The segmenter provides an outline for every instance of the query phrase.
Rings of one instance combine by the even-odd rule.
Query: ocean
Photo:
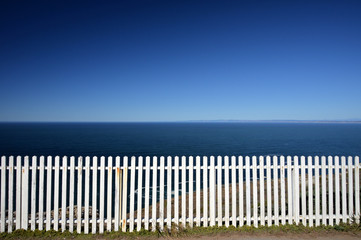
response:
[[[229,122],[184,122],[180,123],[0,123],[0,156],[39,156],[43,155],[62,156],[173,156],[254,156],[274,155],[323,156],[361,156],[361,124],[343,123],[251,123]]]

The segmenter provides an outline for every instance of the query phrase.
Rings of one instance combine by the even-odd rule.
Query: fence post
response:
[[[150,158],[148,155],[146,158],[146,162],[145,179],[145,209],[144,222],[144,226],[145,230],[149,230],[149,206],[150,188]]]
[[[214,156],[211,156],[210,159],[210,172],[209,177],[210,185],[209,183],[210,191],[210,226],[215,226],[215,217],[216,213],[215,196],[215,160]]]
[[[171,191],[172,183],[172,158],[173,157],[169,156],[167,158],[167,196],[167,227],[170,231],[171,228],[172,218],[171,214],[172,204],[171,205],[172,199],[172,189]]]
[[[43,230],[44,220],[44,180],[44,173],[45,169],[44,164],[45,161],[44,156],[40,156],[39,163],[39,223],[38,227],[41,232]]]
[[[152,230],[153,232],[156,231],[157,215],[157,209],[156,205],[157,201],[157,173],[158,169],[157,158],[155,155],[153,158],[153,185],[152,202]]]
[[[66,224],[67,220],[66,216],[67,208],[67,183],[68,167],[67,158],[65,155],[63,158],[63,167],[62,174],[63,172],[62,179],[62,218],[62,228],[61,226],[63,233],[66,229]]]
[[[84,233],[87,234],[89,233],[89,202],[90,196],[89,198],[90,186],[90,158],[88,155],[85,159],[85,192],[84,196],[85,198],[85,202],[84,221]]]
[[[260,216],[260,225],[263,226],[265,225],[265,199],[264,178],[264,158],[265,157],[261,156],[259,158],[259,169],[260,175],[259,173],[260,179]]]
[[[271,186],[271,157],[269,156],[266,157],[267,164],[266,168],[267,168],[267,188],[267,225],[270,226],[272,225],[272,203]]]
[[[112,177],[113,169],[113,159],[110,155],[108,158],[108,178],[107,185],[108,183],[107,192],[107,196],[108,194],[107,201],[108,199],[107,208],[107,231],[111,231],[112,229],[112,194],[113,190],[112,189],[112,181],[113,175]]]
[[[339,178],[340,174],[339,157],[337,156],[335,156],[335,224],[338,225],[340,220],[340,176]]]
[[[218,226],[222,226],[223,221],[222,204],[222,187],[223,189],[222,182],[222,158],[223,157],[219,156],[217,158],[217,184],[218,198],[217,202],[218,208]]]
[[[333,226],[334,217],[333,212],[333,200],[334,202],[333,193],[333,160],[332,156],[329,156],[328,159],[328,185],[329,189],[328,190],[329,194],[328,201],[329,206],[328,215],[329,219],[328,224],[332,226]]]
[[[115,220],[114,229],[115,231],[119,231],[120,222],[121,210],[121,183],[122,171],[120,167],[120,158],[118,155],[116,158],[116,167],[115,174],[116,172],[115,183]]]
[[[36,188],[37,182],[36,184],[37,177],[36,179],[37,167],[37,158],[38,157],[34,156],[32,158],[32,174],[31,193],[31,230],[34,231],[36,227]]]
[[[22,168],[21,157],[17,155],[16,177],[16,230],[20,229],[21,227],[21,212],[22,194],[22,187],[21,189],[22,183]]]
[[[92,195],[93,193],[92,200],[92,233],[95,234],[97,230],[97,192],[98,192],[97,190],[98,168],[98,159],[97,157],[93,157],[93,190]]]
[[[198,155],[196,158],[196,226],[200,226],[201,222],[200,211],[201,208],[200,203],[200,158]]]
[[[312,227],[313,227],[313,215],[314,217],[313,210],[313,181],[312,166],[313,166],[312,162],[312,158],[310,155],[308,158],[308,194],[308,198],[309,222],[309,226]]]
[[[59,175],[59,156],[56,156],[55,159],[55,165],[54,184],[54,208],[53,212],[54,218],[54,230],[57,231],[58,231],[59,225],[58,226],[59,222],[59,180],[60,182]]]
[[[243,170],[244,172],[243,165],[243,157],[241,156],[240,155],[238,159],[239,167],[239,210],[240,226],[242,227],[244,224],[244,197],[243,192],[244,186],[244,177]]]
[[[165,171],[165,159],[163,155],[160,159],[160,206],[159,210],[160,224],[160,230],[163,231],[164,227],[164,189]]]
[[[258,227],[258,194],[257,183],[258,185],[257,176],[257,158],[258,157],[254,156],[252,158],[253,177],[253,214],[253,223],[255,227]]]
[[[186,157],[184,156],[182,156],[182,225],[185,229],[186,225],[186,218],[187,220],[186,213]]]
[[[232,217],[231,215],[232,220],[232,224],[235,228],[237,224],[237,213],[236,209],[237,205],[237,195],[236,188],[237,190],[236,181],[236,157],[234,156],[231,157],[232,167]],[[213,185],[215,185],[215,182],[212,182]],[[215,207],[214,205],[214,209],[215,211]]]
[[[250,226],[251,224],[251,199],[250,182],[250,157],[248,156],[246,156],[246,167],[245,171],[246,179],[246,217],[247,225]]]
[[[226,155],[224,159],[225,177],[225,226],[228,227],[229,227],[229,199],[230,201],[229,196],[229,157],[227,156]]]
[[[189,158],[189,225],[192,229],[193,225],[193,220],[194,222],[193,215],[193,190],[194,192],[193,185],[193,158],[191,155]]]
[[[354,211],[353,207],[354,203],[353,198],[354,197],[353,190],[353,163],[352,158],[350,155],[348,158],[348,177],[349,195],[349,199],[348,197],[349,203],[349,211],[348,216],[350,217],[354,216]]]
[[[293,224],[293,175],[292,160],[291,156],[287,156],[287,184],[288,188],[287,192],[288,198],[288,224]]]
[[[8,216],[8,232],[11,233],[13,229],[13,195],[14,177],[14,158],[15,157],[11,156],[9,158],[9,179],[8,177],[9,183],[8,207],[9,206],[8,212],[12,214],[10,214]]]
[[[6,187],[5,183],[6,175],[6,160],[5,156],[2,156],[1,159],[1,201],[0,203],[1,207],[0,211],[1,217],[1,221],[0,232],[5,232],[5,224],[6,226],[5,217],[5,191]],[[9,215],[11,214],[13,213],[9,213]]]
[[[320,172],[319,165],[319,158],[317,155],[314,160],[315,160],[315,198],[316,196],[315,203],[315,226],[319,226],[320,224],[320,189],[319,182],[320,184],[319,170]]]

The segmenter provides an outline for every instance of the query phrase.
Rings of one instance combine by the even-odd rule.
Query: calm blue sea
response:
[[[324,155],[342,155],[361,156],[361,124],[323,123],[227,123],[215,122],[211,123],[0,123],[0,155],[11,156],[24,155],[94,156],[179,156],[184,155],[188,156],[233,155],[303,155],[307,156]]]

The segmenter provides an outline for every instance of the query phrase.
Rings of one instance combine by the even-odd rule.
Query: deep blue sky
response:
[[[6,0],[0,2],[0,121],[168,121],[225,119],[256,120],[286,119],[315,120],[361,119],[361,1],[256,1],[120,1],[116,2],[106,1],[24,1]]]

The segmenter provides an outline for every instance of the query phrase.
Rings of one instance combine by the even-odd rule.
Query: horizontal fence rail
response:
[[[30,157],[2,157],[1,159],[0,196],[0,232],[11,232],[17,229],[68,231],[82,233],[102,233],[106,231],[138,231],[142,229],[156,231],[175,227],[212,226],[266,226],[285,224],[301,224],[308,226],[331,225],[353,221],[360,223],[360,157],[317,156],[313,157],[295,156],[259,156],[177,157],[99,157]]]

